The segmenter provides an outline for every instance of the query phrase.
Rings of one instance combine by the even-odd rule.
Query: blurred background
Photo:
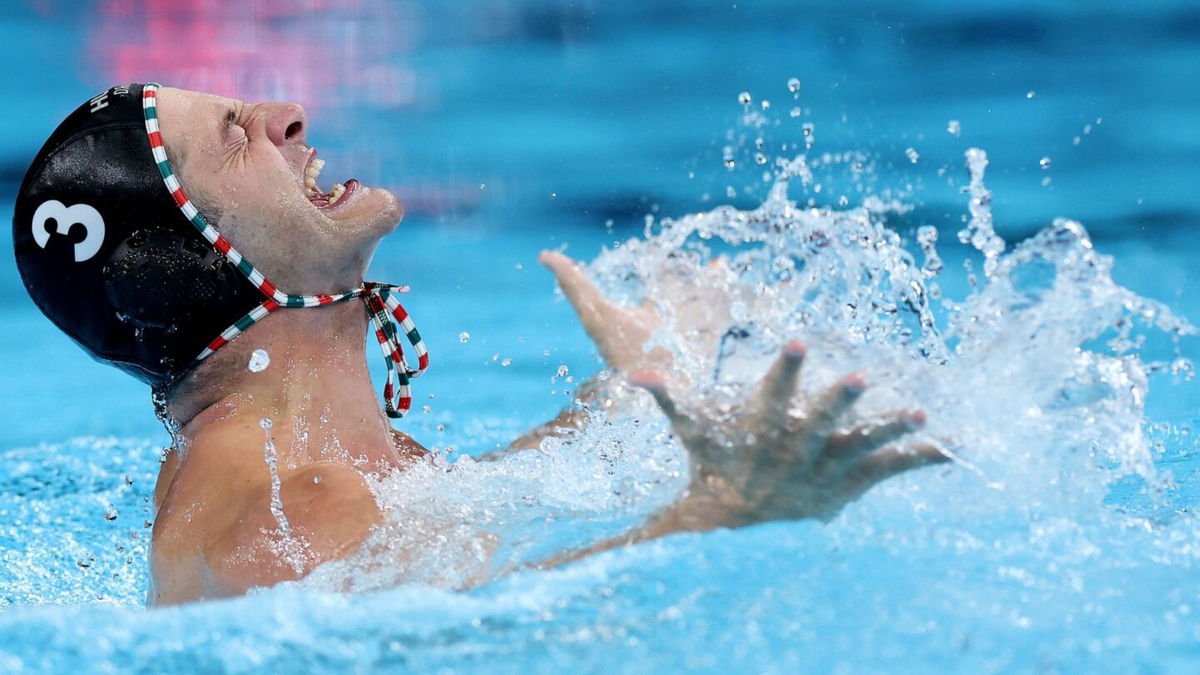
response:
[[[352,176],[393,189],[407,205],[407,220],[377,256],[373,276],[414,287],[409,306],[429,342],[436,366],[423,386],[440,395],[472,383],[464,372],[511,363],[508,389],[458,398],[503,419],[548,415],[565,400],[552,375],[564,363],[579,371],[596,368],[590,350],[534,261],[539,248],[563,246],[580,259],[640,231],[646,219],[675,216],[728,203],[751,208],[766,192],[752,140],[763,135],[768,157],[848,151],[863,153],[868,176],[843,191],[792,195],[824,205],[861,202],[864,190],[899,196],[917,208],[896,226],[905,236],[919,223],[957,232],[965,213],[963,151],[972,145],[986,149],[998,231],[1010,239],[1028,234],[1059,215],[1081,220],[1099,242],[1191,256],[1191,231],[1200,221],[1200,6],[1189,0],[1035,2],[764,0],[723,1],[527,0],[396,1],[380,0],[13,0],[0,30],[0,53],[7,79],[0,132],[0,212],[11,221],[12,200],[29,161],[58,121],[81,102],[116,82],[151,81],[246,99],[298,101],[310,112],[309,138],[326,160],[329,182]],[[144,387],[88,360],[38,314],[25,295],[5,236],[0,261],[0,347],[5,353],[0,429],[5,447],[89,434],[158,435]],[[1193,291],[1194,274],[1157,275],[1153,255],[1131,259],[1116,277],[1139,292],[1170,302]],[[527,315],[529,331],[490,333],[492,320]],[[515,393],[540,400],[534,407],[505,403]]]

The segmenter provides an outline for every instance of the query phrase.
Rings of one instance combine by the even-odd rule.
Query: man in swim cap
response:
[[[165,604],[232,595],[304,576],[317,566],[355,553],[383,518],[363,476],[398,473],[426,460],[427,449],[389,425],[410,406],[409,381],[429,365],[422,339],[398,300],[399,287],[363,280],[377,243],[397,227],[404,210],[392,193],[350,179],[325,192],[318,185],[322,164],[306,141],[308,121],[300,105],[241,101],[154,85],[128,84],[106,90],[77,109],[53,133],[27,172],[14,211],[14,246],[24,285],[43,312],[94,357],[115,365],[152,385],[175,439],[156,486],[149,603]],[[691,456],[691,485],[677,502],[625,536],[545,563],[553,564],[598,550],[676,532],[740,526],[784,518],[828,518],[879,480],[944,458],[932,445],[899,446],[895,442],[925,423],[921,411],[902,411],[870,424],[857,423],[850,408],[867,386],[861,375],[849,375],[795,415],[792,400],[805,348],[789,342],[734,423],[719,423],[700,414],[681,412],[668,390],[669,356],[642,348],[658,322],[652,312],[612,304],[560,253],[543,253],[540,259],[555,276],[611,369],[652,394]],[[380,408],[363,349],[364,313],[381,348],[388,378]],[[536,446],[540,438],[580,424],[583,416],[573,408],[513,443],[510,452]]]

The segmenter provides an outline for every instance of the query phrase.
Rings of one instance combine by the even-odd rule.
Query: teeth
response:
[[[329,201],[332,203],[337,201],[344,193],[346,188],[343,184],[338,183],[333,186],[329,196]]]
[[[314,196],[317,192],[316,181],[325,163],[322,159],[315,159],[309,164],[304,177],[304,184],[307,196]]]

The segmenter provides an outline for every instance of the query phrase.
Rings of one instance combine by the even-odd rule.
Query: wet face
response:
[[[369,187],[354,179],[329,180],[315,149],[306,144],[307,118],[302,106],[285,103],[248,103],[212,95],[164,87],[158,93],[159,121],[165,147],[184,188],[203,213],[216,215],[213,225],[278,286],[288,292],[305,294],[326,293],[358,286],[380,238],[393,231],[404,213],[400,202],[386,189]]]

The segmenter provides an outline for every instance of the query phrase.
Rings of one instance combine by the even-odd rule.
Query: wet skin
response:
[[[385,476],[423,461],[427,451],[412,439],[393,430],[382,412],[367,369],[363,309],[356,303],[276,311],[197,367],[170,397],[167,412],[179,426],[175,449],[168,454],[158,480],[148,603],[167,604],[241,594],[251,589],[302,577],[318,565],[354,554],[383,518],[364,476]],[[676,400],[670,354],[642,349],[660,323],[654,304],[629,309],[610,302],[567,256],[545,252],[539,259],[553,274],[611,370],[654,397],[691,457],[691,484],[677,502],[622,537],[543,562],[549,566],[612,547],[678,532],[742,526],[778,519],[829,518],[876,483],[898,473],[945,459],[933,445],[903,443],[905,436],[925,424],[921,410],[900,411],[867,421],[857,419],[852,406],[868,385],[861,374],[850,374],[814,400],[796,400],[797,381],[805,353],[803,343],[790,341],[736,416],[717,421]],[[163,88],[158,99],[164,143],[187,191],[204,209],[222,214],[215,226],[280,287],[294,293],[322,293],[358,286],[379,240],[395,229],[404,211],[390,191],[362,186],[335,208],[320,208],[305,195],[302,172],[312,153],[305,140],[307,117],[295,104],[249,104],[194,92]],[[505,453],[536,447],[541,438],[582,423],[582,415],[567,409],[559,417],[517,439]],[[723,319],[709,298],[693,307],[673,307],[675,317],[689,317],[698,336],[711,335]],[[272,506],[272,476],[264,457],[268,418],[281,499],[293,544],[283,538]],[[255,349],[267,349],[272,365],[259,373],[245,367]],[[402,569],[406,558],[402,550],[390,564]],[[603,395],[635,395],[619,387]]]

